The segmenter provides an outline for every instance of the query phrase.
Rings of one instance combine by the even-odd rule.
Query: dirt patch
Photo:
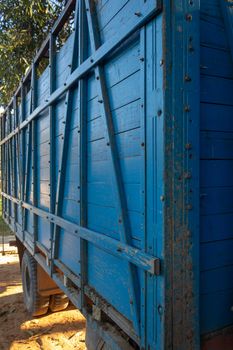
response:
[[[82,350],[86,349],[85,344],[85,319],[78,310],[71,306],[65,311],[54,313],[50,313],[43,317],[37,318],[32,318],[25,309],[23,302],[22,287],[18,257],[15,251],[10,246],[4,257],[0,252],[0,350],[52,350],[65,350],[78,349]]]

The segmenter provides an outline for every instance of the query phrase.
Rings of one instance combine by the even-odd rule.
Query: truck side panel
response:
[[[160,346],[162,341],[161,333],[163,319],[157,317],[158,303],[163,304],[163,277],[158,280],[159,268],[157,254],[162,258],[163,244],[162,236],[163,204],[160,198],[162,194],[163,154],[163,121],[159,112],[163,107],[163,69],[160,62],[162,58],[162,18],[154,1],[122,0],[97,2],[79,1],[76,8],[75,29],[62,47],[57,46],[55,56],[51,58],[52,51],[50,46],[50,65],[41,73],[33,66],[37,73],[36,80],[32,75],[27,84],[23,86],[20,100],[17,96],[19,120],[2,135],[3,149],[7,152],[12,139],[20,141],[20,156],[21,169],[10,175],[11,165],[5,170],[9,184],[15,181],[23,194],[15,193],[9,186],[4,188],[4,214],[19,239],[83,312],[88,312],[89,303],[94,304],[137,343],[146,348]],[[55,99],[52,106],[43,107],[50,99],[51,85],[59,91],[66,88],[72,73],[77,73],[76,66],[86,66],[85,73]],[[93,66],[93,56],[104,48],[109,51],[100,62]],[[19,124],[22,130],[7,141],[3,141]],[[18,218],[13,215],[13,206],[17,208]],[[13,121],[17,114],[15,109],[10,117]],[[54,69],[54,79],[51,83],[51,69]],[[116,39],[114,49],[108,49]],[[79,30],[84,32],[81,40]],[[3,117],[3,124],[9,120]],[[30,120],[33,113],[37,116]],[[130,35],[125,35],[129,29]],[[77,46],[78,35],[80,40]]]

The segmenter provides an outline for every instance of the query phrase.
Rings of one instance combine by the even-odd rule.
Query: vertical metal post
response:
[[[2,190],[6,193],[5,182],[5,169],[6,165],[5,158],[5,145],[4,143],[1,147],[1,186]],[[1,118],[1,134],[2,140],[5,136],[5,116],[4,114]],[[4,232],[2,232],[2,255],[5,255],[5,245],[4,236]],[[1,212],[2,216],[5,210],[5,203],[6,201],[4,197],[2,196],[1,195],[2,201],[2,214]]]
[[[200,153],[199,149],[200,123],[200,32],[199,24],[200,16],[200,1],[189,1],[185,0],[172,2],[165,0],[164,5],[165,10],[163,19],[165,27],[171,29],[166,31],[164,41],[166,56],[164,64],[166,82],[164,89],[166,115],[164,119],[165,140],[164,145],[164,171],[163,180],[165,193],[164,198],[164,256],[165,300],[166,305],[164,315],[165,330],[164,338],[165,348],[171,347],[175,350],[200,349],[199,294],[199,245],[200,194],[199,173]],[[183,28],[179,32],[178,28]],[[170,50],[166,50],[169,46]]]
[[[79,89],[78,93],[79,105],[79,126],[80,130],[79,147],[79,161],[80,159],[79,168],[79,179],[80,183],[79,187],[80,191],[80,227],[87,227],[87,210],[86,206],[87,196],[86,186],[87,178],[87,131],[86,108],[86,81],[83,79],[79,79]],[[79,18],[78,25],[79,41],[78,64],[80,66],[85,59],[86,52],[87,32],[87,27],[85,9],[85,5],[84,0],[79,0]],[[87,254],[87,243],[84,239],[80,239],[80,282],[81,288],[79,296],[79,306],[81,309],[85,308],[84,287],[87,281],[86,280],[87,272],[86,274],[87,260],[86,262]]]
[[[143,251],[147,252],[147,239],[146,216],[146,190],[145,186],[146,170],[146,110],[146,103],[145,98],[146,90],[146,31],[144,26],[140,32],[140,90],[140,115],[141,145],[145,145],[141,149],[141,155],[140,180],[140,196],[141,204],[140,202],[141,218],[141,228],[144,233],[142,241],[142,247]],[[141,271],[142,276],[141,279],[141,300],[140,315],[141,343],[140,345],[146,349],[146,312],[147,274],[145,271]]]
[[[19,145],[21,142],[22,148],[22,157],[21,162],[22,160],[21,175],[21,200],[24,200],[25,194],[25,185],[26,167],[26,133],[27,133],[26,129],[22,129],[21,140],[19,135]],[[22,80],[21,87],[21,122],[25,120],[25,88]],[[25,239],[25,231],[24,233],[25,221],[24,212],[26,212],[26,211],[21,205],[22,228],[23,242]]]
[[[3,187],[5,194],[7,191],[7,170],[6,153],[6,143],[4,143],[3,146],[3,159],[2,163],[3,165],[2,169],[3,169],[2,175]],[[6,114],[4,114],[3,127],[3,132],[4,138],[6,135]],[[4,196],[3,201],[3,205],[4,203],[3,210],[4,216],[7,209],[7,200]]]
[[[1,155],[2,153],[1,162],[2,165],[1,170],[1,178],[3,191],[6,193],[6,164],[5,157],[6,143],[4,143],[1,148]],[[4,114],[1,119],[2,119],[2,137],[4,138],[6,134],[6,114]],[[6,198],[2,196],[2,216],[5,212],[6,208]]]
[[[31,132],[32,134],[31,138],[32,146],[32,178],[33,200],[33,206],[36,207],[38,206],[38,196],[37,175],[37,133],[36,129],[37,121],[34,119],[32,122]],[[34,62],[32,63],[31,80],[31,108],[30,112],[32,113],[36,107],[37,105],[37,86],[36,67]],[[33,238],[34,246],[33,244],[34,254],[36,250],[36,243],[38,239],[38,219],[37,215],[33,212]]]
[[[7,160],[8,158],[7,167],[7,194],[11,194],[11,186],[10,171],[11,166],[10,149],[10,141],[12,140],[8,140],[7,145]],[[10,111],[8,106],[7,113],[7,129],[8,135],[10,132]],[[8,199],[7,198],[8,204],[8,214],[7,212],[8,218],[8,222],[10,225],[11,209],[11,201]]]
[[[9,157],[10,169],[10,194],[11,196],[15,196],[15,160],[13,156],[14,144],[14,137],[9,140],[9,153],[10,159]],[[11,205],[11,218],[13,222],[14,226],[16,223],[16,205],[17,204],[13,203]],[[13,116],[11,112],[13,110],[10,110],[10,118],[13,118]]]
[[[65,126],[61,157],[60,166],[57,185],[56,196],[55,214],[58,216],[62,215],[63,202],[64,196],[64,191],[66,172],[67,157],[68,153],[69,145],[70,123],[71,123],[72,112],[71,110],[72,106],[73,92],[71,87],[67,93],[65,103],[66,107],[65,118]],[[74,27],[75,25],[74,33],[74,37],[72,53],[72,59],[70,67],[70,72],[71,74],[76,67],[77,62],[78,44],[78,29],[77,31],[78,23],[78,0],[76,3],[75,18]],[[52,266],[53,264],[53,259],[57,258],[58,254],[59,244],[59,240],[60,228],[56,223],[54,226],[53,243],[53,247],[51,261]],[[53,265],[50,270],[53,271]]]
[[[18,198],[17,191],[18,187],[17,174],[18,176],[17,167],[17,156],[16,151],[18,135],[16,134],[14,138],[13,139],[14,143],[13,152],[14,170],[14,189],[13,196],[16,198]],[[16,96],[15,95],[13,101],[14,119],[14,129],[16,126],[18,121],[18,117],[17,104]],[[15,223],[14,221],[15,227],[15,232],[17,229],[17,225],[16,227],[17,219],[17,210],[18,206],[15,202],[14,205],[14,209]]]
[[[50,146],[50,179],[49,183],[50,189],[50,213],[55,213],[55,186],[56,182],[55,179],[56,175],[55,173],[56,163],[55,165],[56,158],[55,154],[56,150],[55,143],[55,131],[56,127],[55,110],[56,107],[54,105],[50,105],[49,109],[50,131],[50,138],[49,142]],[[50,96],[56,88],[56,36],[52,33],[50,34],[49,49],[49,56],[50,92]],[[50,254],[52,254],[53,248],[53,237],[54,225],[52,222],[50,225]],[[51,265],[51,275],[52,273],[52,263]]]
[[[1,189],[2,193],[4,191],[3,182],[3,153],[4,145],[2,145],[1,148],[1,167],[0,171],[1,177],[0,176],[1,185]],[[0,119],[1,126],[0,135],[1,133],[1,138],[2,140],[4,136],[3,135],[3,129],[4,115],[2,115]],[[1,198],[2,206],[1,205],[2,215],[3,213],[3,208],[4,204],[3,203],[3,198],[4,198],[1,194]],[[0,214],[1,216],[1,212]]]
[[[16,158],[17,166],[16,164],[17,172],[17,191],[20,193],[15,196],[21,200],[22,200],[22,189],[21,185],[22,181],[22,166],[20,158],[20,138],[21,132],[18,132],[16,135],[16,142],[15,140],[16,145],[15,146]],[[16,118],[16,124],[18,128],[20,123],[17,102],[17,98],[15,96],[14,102],[14,106]]]

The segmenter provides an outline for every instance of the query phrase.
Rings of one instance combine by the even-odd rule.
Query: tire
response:
[[[34,316],[40,316],[46,314],[48,310],[49,304],[49,296],[42,296],[38,293],[37,280],[37,262],[30,254],[26,249],[23,255],[21,268],[22,276],[23,291],[24,301],[27,311]]]
[[[68,306],[69,304],[69,300],[67,296],[63,293],[62,294],[58,294],[52,295],[51,294],[49,307],[52,312],[56,312],[65,310]]]

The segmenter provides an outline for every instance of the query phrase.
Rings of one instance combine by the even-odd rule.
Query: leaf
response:
[[[57,5],[54,5],[54,0],[0,0],[0,76],[2,81],[0,89],[0,105],[4,105],[8,103],[21,78],[25,74],[25,70],[31,62],[37,48],[41,46],[43,40],[49,31],[52,23],[54,22],[62,8],[65,1],[56,1]]]

